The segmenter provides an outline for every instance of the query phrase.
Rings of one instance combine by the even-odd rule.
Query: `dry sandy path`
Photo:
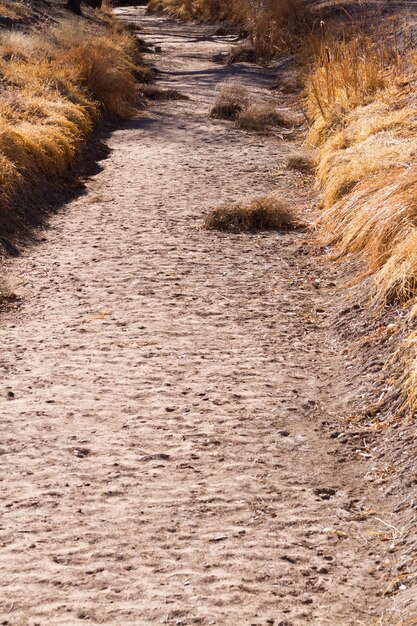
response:
[[[320,259],[305,254],[307,233],[232,236],[201,231],[201,214],[221,200],[268,191],[276,184],[290,200],[306,207],[312,204],[311,182],[292,172],[276,177],[294,144],[244,134],[227,123],[210,121],[206,115],[218,84],[236,73],[256,91],[276,79],[255,69],[221,67],[210,61],[213,55],[226,50],[230,41],[200,28],[123,9],[124,16],[140,20],[146,37],[164,48],[158,65],[167,72],[161,81],[190,95],[191,101],[152,105],[148,117],[126,123],[110,138],[111,155],[88,185],[88,192],[53,217],[44,240],[8,264],[12,283],[25,298],[20,309],[1,316],[1,442],[0,623],[14,625],[98,623],[142,626],[154,624],[282,625],[319,624],[340,625],[373,623],[375,594],[381,584],[373,573],[378,555],[369,537],[377,522],[361,522],[361,510],[379,506],[368,492],[357,460],[346,457],[328,430],[344,412],[343,366],[323,312],[334,291],[333,279]]]

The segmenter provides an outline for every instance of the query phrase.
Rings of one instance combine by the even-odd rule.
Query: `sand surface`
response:
[[[186,25],[161,17],[144,17],[142,9],[120,9],[124,18],[137,20],[149,42],[162,46],[162,54],[151,57],[163,72],[159,85],[178,89],[191,100],[151,104],[147,115],[125,123],[110,138],[111,157],[102,162],[102,171],[88,181],[88,191],[53,217],[42,241],[8,264],[9,279],[23,299],[21,306],[2,315],[0,489],[2,517],[0,527],[0,617],[3,625],[110,624],[143,626],[156,624],[242,626],[383,624],[381,614],[378,533],[385,532],[383,504],[365,480],[360,458],[345,453],[333,432],[348,411],[343,380],[346,363],[328,322],[329,303],[338,299],[338,278],[321,257],[310,253],[310,233],[231,235],[203,231],[202,215],[219,202],[277,189],[308,215],[315,201],[311,179],[285,169],[287,156],[298,148],[302,137],[261,137],[236,130],[229,122],[209,120],[207,112],[222,82],[237,78],[257,93],[277,81],[274,72],[243,65],[224,67],[211,59],[229,48],[232,37],[214,35],[216,28]]]

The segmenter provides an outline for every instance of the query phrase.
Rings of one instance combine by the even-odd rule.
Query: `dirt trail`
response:
[[[173,624],[231,625],[372,624],[383,609],[374,605],[382,584],[376,572],[379,554],[371,534],[382,530],[383,511],[363,479],[363,467],[329,436],[345,413],[342,361],[328,325],[329,302],[335,296],[335,279],[321,259],[307,254],[307,233],[233,236],[201,231],[201,214],[220,201],[265,192],[278,185],[285,197],[307,208],[314,202],[310,181],[284,169],[285,160],[298,144],[238,132],[228,123],[208,120],[207,113],[219,82],[237,75],[255,91],[277,81],[273,74],[241,66],[226,68],[210,60],[228,48],[231,38],[214,36],[214,30],[143,15],[140,9],[121,9],[122,16],[140,19],[144,36],[164,48],[157,65],[165,71],[161,83],[191,96],[188,102],[155,103],[146,118],[128,122],[110,138],[111,156],[88,185],[88,192],[54,216],[44,241],[8,264],[12,283],[25,298],[20,309],[2,315],[1,488],[0,614],[4,625],[92,623],[128,625]],[[362,515],[373,508],[376,516]]]

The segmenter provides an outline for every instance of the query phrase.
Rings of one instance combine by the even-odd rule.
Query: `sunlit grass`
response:
[[[51,180],[66,174],[83,148],[96,122],[104,115],[127,117],[133,112],[137,96],[137,88],[134,74],[139,60],[134,35],[109,27],[95,33],[69,21],[55,27],[45,27],[34,32],[5,31],[0,34],[0,70],[3,86],[0,96],[0,217],[3,224],[7,224],[16,194],[28,183],[39,185],[41,176]]]

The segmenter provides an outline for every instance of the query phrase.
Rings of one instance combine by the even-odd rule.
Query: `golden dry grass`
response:
[[[343,122],[346,114],[358,107],[374,102],[378,94],[396,84],[401,72],[397,50],[390,42],[388,38],[375,42],[370,36],[360,33],[349,40],[332,37],[310,37],[305,40],[305,46],[309,57],[314,59],[312,67],[310,67],[306,84],[306,92],[309,115],[313,122],[312,139],[315,143],[320,143],[324,138],[328,130]]]
[[[148,11],[162,11],[178,17],[182,19],[192,19],[196,18],[203,19],[230,19],[234,21],[243,20],[247,10],[246,6],[249,0],[149,0],[148,5]]]
[[[218,119],[232,120],[236,120],[241,112],[250,105],[250,96],[248,90],[244,87],[236,83],[232,83],[222,88],[217,97],[213,107],[210,113],[210,117]]]
[[[375,275],[375,286],[376,284],[375,296],[377,301],[388,305],[399,304],[409,301],[414,298],[417,293],[417,228],[410,225],[409,235],[404,234],[400,241],[391,248],[390,255],[386,261]]]
[[[320,222],[327,242],[332,243],[340,254],[363,252],[368,260],[369,271],[376,271],[388,260],[394,245],[407,236],[413,217],[414,177],[411,168],[417,147],[415,106],[412,98],[413,88],[411,75],[405,80],[403,65],[398,61],[396,49],[383,42],[376,43],[361,34],[350,41],[327,40],[321,43],[317,57],[307,82],[306,93],[309,114],[312,120],[309,140],[316,148],[317,170],[318,181],[323,191],[325,209]]]
[[[313,174],[315,169],[314,159],[309,155],[301,152],[292,155],[288,158],[287,165],[288,169],[294,170],[306,174]]]
[[[283,203],[274,193],[263,196],[230,204],[224,204],[212,210],[207,216],[204,223],[205,229],[216,230],[220,230],[233,233],[238,233],[262,230],[268,230],[275,229],[279,230],[301,228],[303,225],[293,209],[293,208]]]
[[[339,254],[361,253],[367,261],[369,272],[377,272],[407,239],[410,233],[417,224],[417,180],[414,159],[417,148],[417,135],[416,108],[411,97],[415,86],[411,80],[405,87],[403,83],[391,84],[375,94],[373,102],[355,106],[347,112],[341,122],[335,126],[331,120],[326,131],[317,135],[316,128],[312,129],[312,136],[317,146],[318,180],[323,190],[325,208],[320,223],[326,242],[334,245]],[[379,272],[378,292],[383,298],[383,278],[388,274]],[[404,270],[407,264],[399,259],[391,263]],[[386,290],[386,296],[392,293],[392,285],[390,280]],[[406,277],[403,284],[411,282]]]
[[[66,175],[83,148],[95,124],[103,115],[128,116],[133,112],[137,96],[137,89],[134,73],[138,60],[134,36],[110,27],[97,32],[87,31],[78,22],[76,29],[72,20],[55,27],[44,27],[36,32],[3,31],[0,35],[0,69],[3,85],[0,97],[0,220],[3,231],[14,220],[13,201],[20,189],[29,183],[39,188],[43,176],[50,181]]]
[[[309,139],[316,148],[318,182],[323,190],[324,209],[319,222],[325,242],[333,245],[339,256],[360,255],[365,263],[366,273],[373,276],[370,285],[372,301],[377,307],[402,305],[417,302],[417,168],[414,161],[417,150],[417,109],[415,97],[417,74],[415,55],[410,49],[399,53],[396,33],[385,34],[377,40],[360,33],[349,40],[323,40],[319,42],[314,63],[307,80],[306,95],[312,126]],[[399,350],[404,371],[403,382],[407,407],[413,412],[417,410],[417,336],[414,332]]]
[[[246,11],[245,22],[250,34],[253,45],[259,58],[267,60],[280,54],[287,54],[296,50],[300,45],[312,26],[313,20],[308,4],[303,0],[258,0],[258,2],[246,2]]]
[[[30,17],[32,12],[29,2],[25,2],[24,0],[7,0],[0,2],[0,14],[2,17],[18,23]]]

